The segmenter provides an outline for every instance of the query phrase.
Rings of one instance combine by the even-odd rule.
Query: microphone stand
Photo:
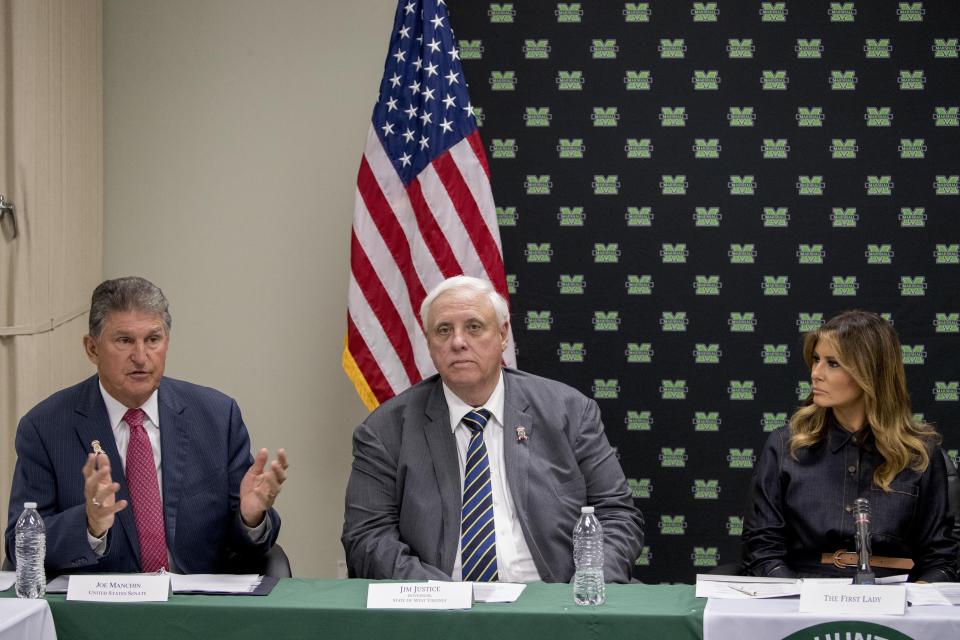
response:
[[[870,516],[870,508],[868,500],[859,497],[854,504],[854,519],[856,530],[856,545],[859,556],[858,561],[858,568],[852,584],[861,585],[871,585],[876,584],[875,575],[870,565],[870,536],[869,532]]]

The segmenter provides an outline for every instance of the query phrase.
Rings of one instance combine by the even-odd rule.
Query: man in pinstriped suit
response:
[[[281,520],[272,506],[286,477],[287,462],[283,448],[269,466],[266,448],[251,457],[249,437],[236,402],[218,391],[163,376],[171,323],[167,300],[159,288],[142,278],[131,277],[105,281],[94,291],[90,312],[90,333],[83,339],[87,355],[97,367],[97,375],[47,398],[22,417],[16,435],[17,460],[12,484],[6,540],[6,556],[15,562],[14,527],[23,502],[36,501],[46,527],[46,567],[49,574],[72,572],[138,572],[144,569],[140,513],[131,495],[124,469],[134,437],[132,429],[141,429],[147,436],[140,441],[155,507],[155,530],[150,534],[164,542],[158,555],[164,568],[185,573],[230,572],[230,563],[265,554],[277,539]],[[156,468],[156,483],[148,471]]]
[[[476,430],[467,424],[481,407],[490,415],[481,429],[488,460],[497,570],[481,577],[514,582],[567,582],[573,576],[572,533],[582,505],[593,505],[604,529],[606,581],[627,582],[643,541],[642,516],[635,508],[623,472],[605,436],[597,404],[567,385],[500,366],[509,323],[506,303],[487,281],[460,276],[442,282],[424,299],[421,315],[431,357],[439,373],[381,405],[354,432],[354,463],[347,490],[343,541],[350,576],[367,578],[462,580],[468,573],[462,548],[475,544],[469,535],[461,536],[461,527],[469,529],[462,486],[475,467],[467,468],[468,452]]]

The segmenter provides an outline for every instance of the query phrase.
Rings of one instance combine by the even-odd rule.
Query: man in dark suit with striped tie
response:
[[[131,277],[105,281],[93,291],[85,351],[97,368],[97,374],[42,401],[21,419],[16,436],[17,461],[13,477],[6,540],[6,555],[15,563],[15,522],[25,501],[36,501],[46,527],[46,567],[48,576],[68,572],[129,572],[169,570],[187,573],[227,572],[266,553],[277,539],[281,521],[272,506],[286,477],[287,461],[283,449],[269,466],[267,449],[261,449],[255,458],[251,455],[249,437],[236,402],[218,391],[163,376],[172,325],[167,300],[160,289],[143,278]]]
[[[607,582],[629,582],[632,566],[643,544],[642,515],[636,509],[621,468],[605,436],[597,404],[567,385],[501,366],[501,354],[506,347],[509,324],[507,304],[487,281],[461,276],[443,281],[425,298],[420,312],[431,357],[438,373],[381,405],[355,430],[353,467],[346,493],[345,521],[342,538],[350,576],[367,578],[531,582],[568,582],[574,573],[572,533],[582,506],[593,506],[604,528],[605,578]]]

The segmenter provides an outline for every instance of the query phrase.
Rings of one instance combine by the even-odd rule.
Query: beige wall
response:
[[[339,541],[352,428],[367,413],[340,369],[348,269],[348,249],[356,173],[392,27],[394,0],[333,1],[299,0],[106,0],[104,6],[104,156],[105,160],[104,277],[139,273],[160,285],[171,300],[174,322],[167,374],[218,388],[238,399],[255,447],[286,447],[291,457],[291,477],[278,503],[284,523],[280,539],[300,577],[334,577],[343,552]]]

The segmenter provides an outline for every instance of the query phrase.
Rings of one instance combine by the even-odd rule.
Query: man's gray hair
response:
[[[112,312],[122,312],[137,311],[156,314],[162,318],[168,335],[173,324],[167,300],[160,288],[142,277],[129,276],[104,281],[93,291],[89,315],[89,335],[95,338],[99,337],[108,314]]]
[[[444,293],[449,291],[467,289],[487,296],[495,311],[498,323],[502,327],[509,319],[509,310],[507,302],[495,289],[489,281],[474,277],[463,275],[459,275],[446,279],[434,287],[425,298],[421,304],[420,315],[424,330],[428,328],[427,324],[429,308],[436,299]]]

